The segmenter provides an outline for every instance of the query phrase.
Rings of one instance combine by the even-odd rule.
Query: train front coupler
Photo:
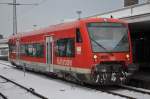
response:
[[[124,72],[123,66],[120,64],[98,64],[97,66],[96,64],[93,74],[93,78],[95,82],[95,83],[104,85],[107,84],[111,84],[109,85],[113,84],[125,82],[126,78],[126,74],[127,74],[125,70]]]

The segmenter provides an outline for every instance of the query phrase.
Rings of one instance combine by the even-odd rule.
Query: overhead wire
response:
[[[37,8],[37,7],[42,5],[43,4],[47,1],[49,0],[42,0],[38,3],[36,3],[38,4],[34,6],[30,6],[28,10],[22,11],[20,11],[22,12],[18,14],[20,14],[19,17],[23,17],[25,14],[30,12],[34,10],[33,9]]]

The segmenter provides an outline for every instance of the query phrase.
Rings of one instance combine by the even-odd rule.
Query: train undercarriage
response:
[[[94,82],[99,85],[111,85],[122,84],[126,82],[128,77],[130,77],[131,74],[132,76],[133,72],[135,72],[137,70],[136,66],[133,64],[132,64],[127,67],[126,67],[122,64],[120,64],[116,63],[118,64],[110,63],[106,63],[97,65],[96,64],[96,68],[94,69],[92,74]]]

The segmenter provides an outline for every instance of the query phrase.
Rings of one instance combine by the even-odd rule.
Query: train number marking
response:
[[[72,60],[65,59],[57,58],[57,64],[67,66],[72,66]]]

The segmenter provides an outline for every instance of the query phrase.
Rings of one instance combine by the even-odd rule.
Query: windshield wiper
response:
[[[128,41],[127,35],[124,35],[121,39],[116,45],[113,49],[114,50],[118,48],[119,46],[120,48],[125,46],[122,45],[124,45],[129,42]]]
[[[108,50],[96,41],[92,38],[91,39],[92,41],[96,43],[99,47],[103,48],[106,52],[110,52]]]
[[[95,40],[91,38],[92,41],[96,43],[99,47],[103,48],[107,53],[108,51],[108,55],[109,53],[112,57],[114,55],[110,52],[104,47],[96,41]]]

